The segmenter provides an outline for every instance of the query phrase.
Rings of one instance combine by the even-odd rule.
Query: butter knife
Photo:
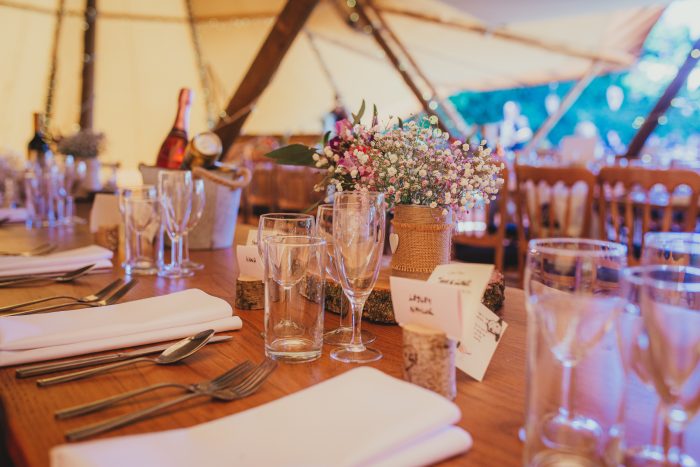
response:
[[[27,366],[16,369],[16,378],[24,378],[67,370],[77,369],[98,364],[116,362],[145,355],[161,352],[170,346],[172,342],[170,343],[147,347],[127,352],[121,352],[104,355],[74,359],[65,361]],[[232,336],[213,336],[207,343],[216,343],[225,342],[231,340]]]

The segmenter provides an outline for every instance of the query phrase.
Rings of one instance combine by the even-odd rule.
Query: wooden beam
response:
[[[63,19],[65,15],[65,0],[60,0],[58,9],[56,12],[56,20],[54,30],[51,54],[51,60],[48,84],[48,88],[46,97],[45,108],[44,131],[50,131],[53,112],[53,101],[55,90],[56,77],[58,68],[58,53],[60,37],[62,29]]]
[[[635,62],[636,58],[633,54],[619,53],[593,52],[561,43],[553,43],[502,28],[498,29],[491,29],[481,24],[462,22],[421,13],[413,12],[390,7],[385,7],[380,10],[385,13],[403,16],[417,20],[441,25],[469,32],[492,36],[501,39],[546,50],[564,55],[611,64],[617,66],[629,66]]]
[[[81,130],[92,130],[93,126],[94,94],[94,66],[96,58],[95,51],[97,8],[97,0],[86,0],[86,4],[84,16],[85,22],[83,60],[80,108],[80,118],[79,122]]]
[[[576,101],[594,78],[601,72],[603,65],[599,62],[594,62],[584,76],[572,87],[561,102],[557,110],[549,116],[537,130],[524,149],[519,154],[528,154],[536,148],[540,141],[548,135],[548,134]]]
[[[428,100],[424,98],[423,94],[395,53],[383,36],[381,30],[377,27],[372,19],[368,15],[367,10],[371,10],[377,17],[377,13],[367,1],[366,3],[367,9],[361,4],[365,1],[357,0],[354,7],[361,21],[370,27],[371,33],[377,43],[384,52],[389,60],[421,105],[425,113],[429,115],[438,117],[435,111],[431,109]],[[449,131],[442,121],[438,119],[438,126],[444,131]]]
[[[286,4],[282,10],[261,48],[230,101],[225,111],[227,116],[233,115],[247,107],[251,108],[238,119],[227,123],[227,118],[223,117],[214,131],[219,135],[223,143],[224,155],[237,137],[254,104],[269,84],[287,52],[319,0],[287,0]]]
[[[456,135],[463,139],[470,135],[469,127],[452,103],[447,99],[443,99],[427,76],[403,43],[395,33],[383,16],[380,10],[375,7],[371,0],[369,0],[369,4],[374,8],[381,27],[388,34],[399,49],[414,71],[425,84],[431,92],[433,100],[437,102],[453,125],[453,126],[461,135]]]
[[[630,143],[625,157],[630,158],[634,158],[638,157],[646,141],[658,124],[658,119],[666,112],[670,105],[672,100],[678,93],[680,89],[686,81],[688,76],[695,66],[700,58],[700,38],[693,45],[685,61],[652,110],[647,116],[644,122],[635,135]]]

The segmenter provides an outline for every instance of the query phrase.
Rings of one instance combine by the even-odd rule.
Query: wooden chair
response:
[[[278,208],[283,211],[304,211],[311,207],[319,200],[325,195],[314,191],[314,186],[321,181],[325,174],[323,171],[306,167],[286,166],[278,166],[275,175],[275,183],[278,196],[276,202]]]
[[[507,169],[503,169],[501,176],[507,183],[502,187],[496,200],[492,202],[483,210],[473,210],[464,217],[459,219],[453,234],[453,245],[462,245],[479,248],[494,248],[494,263],[496,268],[502,272],[504,267],[505,233],[507,221],[508,187],[507,188],[508,173]],[[469,229],[460,229],[460,223],[469,222]]]
[[[518,239],[518,260],[520,277],[523,278],[528,240],[535,238],[572,237],[592,237],[591,227],[592,209],[596,178],[592,172],[582,167],[541,167],[516,165],[516,196]],[[581,188],[585,188],[585,193],[581,193]]]
[[[698,201],[700,194],[700,174],[692,170],[680,169],[653,169],[629,167],[604,167],[598,177],[599,193],[598,198],[599,232],[600,238],[626,244],[628,249],[628,264],[637,264],[644,244],[644,234],[650,231],[677,231],[694,232],[697,227]]]

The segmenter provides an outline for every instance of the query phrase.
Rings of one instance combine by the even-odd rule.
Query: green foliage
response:
[[[315,163],[312,156],[316,153],[316,149],[300,144],[293,144],[279,148],[268,153],[265,156],[273,160],[277,163],[283,165],[305,166],[314,167]]]
[[[360,123],[365,111],[365,102],[363,98],[361,105],[361,106],[357,114],[352,113],[353,120],[353,124],[355,125]],[[376,106],[375,109],[376,111]]]

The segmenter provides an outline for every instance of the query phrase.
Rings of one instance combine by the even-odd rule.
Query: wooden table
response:
[[[0,368],[0,391],[5,412],[4,429],[6,436],[5,443],[12,460],[18,465],[41,466],[48,465],[50,448],[64,442],[63,435],[67,430],[152,404],[163,394],[159,393],[109,411],[71,420],[56,421],[52,413],[58,409],[159,382],[176,381],[187,383],[212,378],[245,359],[259,361],[264,358],[262,331],[262,311],[237,311],[244,321],[243,329],[232,333],[233,341],[208,346],[182,364],[174,366],[143,365],[129,368],[81,381],[39,389],[32,380],[15,380],[14,367]],[[484,381],[480,383],[458,371],[458,395],[455,401],[462,410],[461,426],[470,432],[474,439],[474,446],[469,452],[446,463],[452,465],[515,466],[521,464],[522,445],[516,433],[523,422],[525,394],[525,328],[526,320],[522,290],[507,288],[503,316],[509,326],[491,363]],[[353,366],[330,360],[327,346],[321,359],[308,364],[280,365],[259,392],[248,398],[228,404],[203,402],[191,404],[188,408],[103,435],[103,437],[141,433],[192,426],[260,405],[302,389],[348,370]],[[206,268],[191,279],[169,280],[153,277],[139,278],[139,283],[125,299],[130,300],[196,287],[226,300],[233,305],[237,267],[233,249],[192,253],[192,260],[204,262]],[[28,231],[18,226],[0,228],[0,245],[21,248],[50,239],[67,248],[87,243],[91,240],[84,228]],[[111,273],[90,275],[71,284],[43,286],[39,288],[0,289],[0,305],[53,293],[85,294],[97,289],[123,272],[117,266]],[[378,336],[375,347],[383,352],[385,358],[371,365],[393,376],[401,377],[401,333],[399,327],[363,324]],[[695,429],[685,444],[696,457],[700,456],[700,430]],[[326,328],[337,326],[337,318],[327,313]]]

